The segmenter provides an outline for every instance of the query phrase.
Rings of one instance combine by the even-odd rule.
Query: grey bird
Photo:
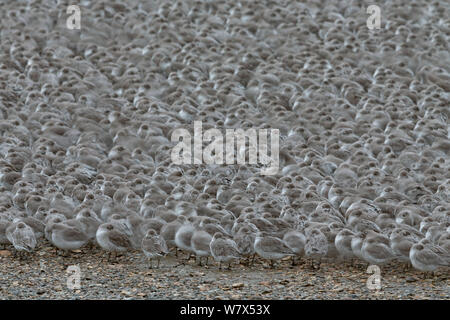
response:
[[[191,243],[192,237],[195,231],[195,227],[191,224],[187,223],[185,224],[179,228],[175,235],[175,243],[178,249],[186,251],[189,254],[187,260],[189,260],[191,256],[192,251],[193,252]]]
[[[208,259],[211,255],[210,243],[212,239],[212,236],[207,232],[201,229],[198,229],[194,231],[194,232],[191,239],[191,247],[193,251],[198,259],[198,262],[201,267],[202,263],[202,258],[206,258],[206,266],[208,263]]]
[[[355,235],[352,231],[347,229],[343,229],[336,235],[335,242],[335,246],[341,257],[345,260],[350,259],[354,259],[355,255],[352,249],[352,240]]]
[[[132,243],[129,236],[125,233],[113,223],[105,223],[100,225],[96,233],[96,238],[97,242],[102,248],[108,252],[108,261],[111,257],[111,253],[117,254],[118,253],[125,252],[132,248]]]
[[[314,260],[318,260],[319,264],[318,266],[320,267],[321,260],[327,255],[328,249],[328,240],[326,236],[317,228],[307,229],[306,231],[305,256],[311,258],[311,265],[314,269]]]
[[[37,244],[36,238],[33,229],[21,221],[16,222],[11,225],[12,228],[7,231],[7,236],[10,240],[15,249],[20,253],[24,252],[28,252],[28,253],[32,252],[35,248]]]
[[[443,252],[440,254],[433,250],[429,246],[419,243],[412,246],[410,252],[410,259],[413,267],[421,271],[426,272],[432,272],[441,266],[450,266],[450,257],[448,252]]]
[[[175,241],[175,237],[180,227],[182,227],[186,221],[186,217],[184,216],[178,216],[177,219],[162,226],[161,229],[160,234],[164,239],[169,248],[175,248],[175,254],[177,257],[178,251]]]
[[[82,247],[89,241],[89,237],[80,229],[73,226],[68,225],[63,222],[54,224],[51,233],[51,241],[54,246],[62,250],[66,253],[70,250],[74,250],[78,249]]]
[[[292,256],[292,265],[296,265],[295,257],[299,257],[300,258],[304,255],[305,249],[306,238],[305,237],[301,232],[294,230],[285,233],[283,237],[283,240],[288,246],[295,254],[295,256]]]
[[[398,256],[391,250],[390,245],[382,241],[378,238],[369,236],[365,239],[361,248],[361,253],[364,260],[371,264],[381,265],[392,260]]]
[[[169,251],[165,241],[161,236],[157,234],[155,230],[149,229],[146,234],[142,240],[142,245],[141,243],[142,250],[147,258],[150,260],[150,268],[153,268],[153,259],[157,258],[157,268],[159,268],[160,262],[160,258],[164,256],[169,253]]]
[[[394,229],[390,236],[390,244],[391,248],[396,255],[399,260],[403,262],[410,263],[409,253],[411,248],[415,243],[414,238],[408,231],[398,228]]]
[[[236,244],[232,239],[225,238],[223,234],[218,232],[213,237],[210,243],[210,247],[211,253],[215,261],[219,262],[219,269],[221,269],[221,263],[229,263],[228,268],[231,269],[231,263],[234,261],[239,260],[240,254]]]
[[[255,254],[254,244],[256,236],[249,227],[245,226],[241,227],[238,232],[234,234],[233,239],[235,242],[237,246],[241,256],[245,258],[250,259],[250,257],[252,257],[251,261],[249,260],[248,263],[253,265]]]
[[[287,256],[294,256],[295,254],[293,250],[281,239],[274,237],[262,232],[258,232],[256,236],[254,245],[255,251],[258,255],[265,259],[269,260],[271,268],[274,268],[274,260],[279,260]]]

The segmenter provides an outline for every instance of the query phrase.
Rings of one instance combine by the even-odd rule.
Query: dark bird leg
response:
[[[153,259],[151,258],[149,258],[149,269],[153,269]]]
[[[253,266],[256,254],[255,252],[252,256],[251,263],[250,261],[250,266]]]

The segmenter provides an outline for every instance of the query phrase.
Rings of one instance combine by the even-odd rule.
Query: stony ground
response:
[[[443,270],[423,280],[423,274],[415,270],[404,271],[398,264],[381,266],[381,290],[368,290],[367,281],[371,274],[367,273],[367,265],[334,264],[322,263],[320,270],[312,269],[309,260],[292,268],[291,261],[283,261],[271,269],[265,262],[257,260],[253,267],[243,265],[234,265],[231,270],[219,270],[217,265],[210,261],[210,265],[200,267],[192,260],[184,265],[179,265],[178,260],[172,256],[162,260],[159,269],[150,269],[142,254],[137,251],[110,261],[104,253],[96,248],[71,253],[68,257],[55,253],[53,248],[44,246],[37,254],[19,259],[14,257],[9,248],[0,252],[0,299],[7,299],[450,299],[450,279],[448,270]],[[78,265],[81,272],[80,289],[70,289],[66,286],[69,275],[67,268],[72,265]]]

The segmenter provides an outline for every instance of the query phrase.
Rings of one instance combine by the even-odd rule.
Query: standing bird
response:
[[[7,231],[7,236],[9,240],[10,240],[14,247],[20,254],[25,251],[26,252],[32,252],[35,248],[37,243],[35,235],[32,228],[20,221],[16,223],[13,222]]]
[[[235,233],[233,238],[237,246],[241,256],[242,256],[249,259],[250,261],[250,256],[252,256],[252,258],[250,262],[249,260],[249,264],[253,264],[255,255],[255,251],[254,246],[256,235],[251,231],[249,227],[244,225],[237,233]]]
[[[110,259],[111,253],[118,254],[116,253],[125,252],[133,247],[129,236],[125,233],[113,223],[105,223],[100,225],[96,233],[97,242],[104,250],[108,251],[108,262]]]
[[[161,229],[160,234],[164,239],[169,248],[175,248],[175,256],[179,255],[178,254],[178,249],[175,242],[175,237],[178,231],[183,225],[186,221],[186,217],[184,216],[178,216],[175,220],[164,225]]]
[[[188,257],[185,261],[189,261],[191,257],[192,249],[191,242],[195,229],[195,227],[189,223],[186,224],[180,227],[175,235],[175,243],[178,249],[184,250],[188,252]]]
[[[372,237],[370,236],[365,239],[361,248],[361,253],[364,260],[371,264],[380,265],[392,260],[397,257],[391,248],[389,242],[387,243],[377,237]]]
[[[206,257],[206,266],[208,263],[208,259],[211,254],[210,243],[212,239],[212,236],[207,232],[201,229],[197,229],[199,230],[195,230],[192,236],[191,241],[191,247],[194,252],[198,258],[199,260],[199,265],[201,266],[203,256],[204,257]]]
[[[313,229],[308,229],[306,233],[305,254],[307,257],[312,258],[311,265],[314,269],[314,260],[319,260],[319,267],[320,269],[321,259],[325,257],[328,251],[328,240],[326,236],[317,228]]]
[[[83,232],[87,235],[90,240],[94,240],[96,236],[96,232],[101,222],[97,215],[94,211],[87,209],[83,209],[77,214],[76,219],[77,220],[81,223]]]
[[[390,246],[392,250],[399,260],[406,263],[408,267],[409,263],[410,265],[410,260],[409,256],[411,247],[415,244],[415,240],[407,230],[399,229],[401,228],[395,228],[390,235]]]
[[[147,258],[150,260],[150,268],[153,268],[153,258],[157,258],[158,263],[157,264],[157,268],[159,268],[160,262],[160,258],[165,255],[169,253],[167,245],[165,241],[161,236],[157,234],[155,230],[149,229],[146,234],[142,240],[142,245],[141,243],[142,250]]]
[[[69,250],[74,250],[78,249],[82,247],[89,241],[89,237],[80,229],[74,226],[68,225],[63,222],[54,224],[51,231],[51,241],[53,245],[59,249],[63,250],[65,253]]]
[[[11,221],[1,218],[0,219],[0,245],[4,246],[10,243],[6,235],[6,231],[9,226],[11,223]]]
[[[417,269],[424,272],[431,272],[435,271],[438,267],[443,266],[450,266],[450,256],[448,252],[437,252],[428,246],[421,243],[419,243],[412,246],[410,252],[410,259],[413,266]]]
[[[295,256],[292,256],[292,265],[296,265],[295,258],[296,257],[302,257],[304,254],[304,249],[306,241],[305,237],[301,232],[293,230],[288,232],[284,235],[283,240],[288,246],[295,254]]]
[[[240,258],[239,251],[236,244],[233,240],[225,238],[222,233],[217,232],[214,235],[210,243],[210,247],[211,253],[215,261],[219,262],[219,269],[221,269],[221,265],[223,262],[229,264],[227,269],[231,269],[231,262]]]
[[[351,231],[347,229],[342,229],[336,236],[335,240],[335,244],[336,248],[340,255],[344,260],[351,259],[353,259],[355,256],[352,250],[352,245],[351,247],[353,236],[354,238],[354,233]]]
[[[278,260],[283,258],[287,256],[294,256],[295,254],[293,250],[282,240],[278,238],[265,234],[262,232],[258,232],[256,236],[254,245],[255,251],[258,255],[265,259],[270,260],[270,267],[273,268],[274,266],[274,260]]]

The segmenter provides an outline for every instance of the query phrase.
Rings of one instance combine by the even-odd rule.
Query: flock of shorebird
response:
[[[321,1],[184,1],[126,1],[127,5],[112,1],[84,1],[80,31],[66,29],[66,7],[44,0],[1,3],[0,68],[0,245],[11,246],[19,253],[36,251],[44,240],[64,252],[94,245],[114,254],[139,249],[151,260],[159,260],[171,251],[178,256],[180,251],[195,255],[201,265],[211,257],[221,265],[244,259],[251,265],[256,255],[272,262],[291,256],[294,264],[306,257],[314,263],[325,260],[337,263],[358,259],[376,265],[396,261],[423,271],[447,270],[450,262],[450,175],[448,38],[448,4],[437,1],[386,2],[383,6],[382,30],[367,30],[365,9],[358,3],[326,4]],[[276,175],[261,176],[259,165],[177,165],[171,162],[172,132],[179,128],[191,129],[194,121],[202,121],[204,128],[280,129],[280,168]]]

